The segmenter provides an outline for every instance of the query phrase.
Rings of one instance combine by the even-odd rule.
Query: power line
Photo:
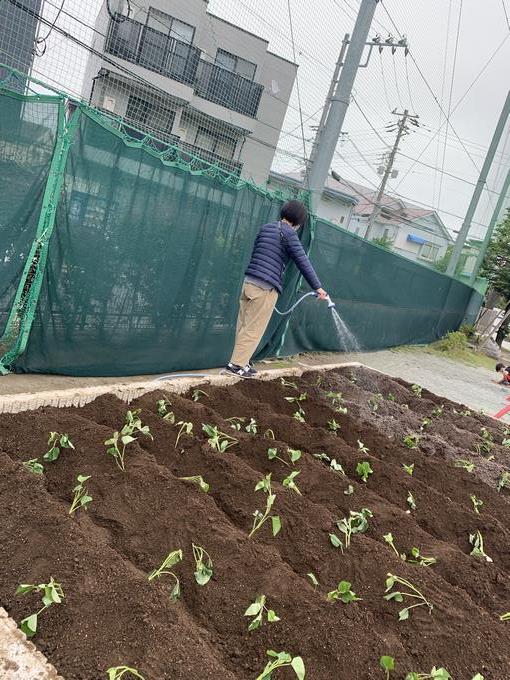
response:
[[[508,13],[506,7],[505,0],[501,0],[505,17],[506,21],[509,30],[510,32],[510,21]]]

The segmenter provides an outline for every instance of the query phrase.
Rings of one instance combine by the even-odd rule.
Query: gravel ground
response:
[[[504,405],[505,396],[510,395],[510,390],[492,383],[491,379],[496,376],[495,372],[479,367],[473,367],[427,353],[419,349],[387,350],[357,354],[331,353],[302,355],[291,361],[277,361],[274,366],[311,365],[356,361],[395,377],[399,377],[422,386],[439,395],[464,404],[470,408],[483,411],[490,415],[496,412]],[[109,384],[124,384],[149,380],[157,376],[137,376],[110,378],[80,378],[36,374],[32,375],[9,375],[0,377],[0,395],[41,392]],[[274,362],[265,363],[260,366],[266,369]],[[208,372],[217,373],[218,369]]]

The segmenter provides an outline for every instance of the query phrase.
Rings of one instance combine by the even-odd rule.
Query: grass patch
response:
[[[469,345],[466,335],[462,331],[450,332],[442,339],[429,345],[421,346],[412,346],[399,347],[397,351],[419,351],[448,359],[475,367],[481,367],[493,371],[496,363],[495,359],[487,356],[482,352]]]

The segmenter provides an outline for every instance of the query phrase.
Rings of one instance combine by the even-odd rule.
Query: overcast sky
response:
[[[438,208],[445,223],[452,231],[459,228],[510,84],[510,29],[504,13],[504,2],[510,17],[510,0],[385,0],[377,6],[372,35],[406,34],[417,65],[401,51],[373,53],[369,68],[360,70],[355,84],[354,97],[344,125],[345,139],[339,144],[333,166],[344,178],[374,189],[381,180],[377,172],[382,156],[394,139],[394,133],[386,132],[386,125],[395,120],[391,110],[407,108],[420,116],[420,128],[404,139],[400,150],[405,154],[424,163],[439,168],[462,179],[452,178],[401,155],[397,159],[398,177],[389,184],[389,192],[395,192],[418,204]],[[303,116],[307,153],[326,93],[344,34],[352,32],[359,0],[290,0],[292,14]],[[209,0],[210,11],[269,40],[271,51],[293,60],[287,0]],[[53,34],[48,43],[47,54],[36,62],[36,73],[72,90],[79,90],[87,56],[86,51]],[[274,165],[278,171],[296,171],[304,166],[297,90],[295,86]],[[507,126],[489,181],[489,189],[497,193],[510,166],[510,125]],[[66,11],[93,25],[101,0],[66,0]],[[474,236],[484,232],[497,196],[486,191],[475,219]],[[91,32],[62,14],[58,22],[86,41],[90,39]],[[436,98],[447,114],[451,90],[452,129],[446,126]],[[61,0],[46,0],[45,14],[51,18]],[[466,91],[501,43],[500,49],[466,96]],[[420,68],[433,93],[418,73]],[[172,0],[168,0],[168,10],[171,14]]]

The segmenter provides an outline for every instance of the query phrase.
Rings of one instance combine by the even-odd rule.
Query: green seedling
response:
[[[473,508],[476,514],[480,514],[480,510],[482,507],[484,503],[482,500],[477,498],[475,494],[471,494],[473,495],[470,495],[470,499],[473,505]]]
[[[472,412],[470,410],[466,409],[466,410],[458,412],[460,413],[458,414],[464,417],[470,417],[472,416]]]
[[[385,676],[386,680],[390,680],[390,672],[395,669],[395,661],[393,657],[387,656],[380,656],[379,664],[383,671],[385,671]]]
[[[286,378],[281,377],[280,380],[282,387],[288,387],[298,390],[298,387],[296,383],[294,382],[288,381],[284,379]]]
[[[290,403],[296,404],[298,407],[299,411],[304,413],[304,412],[301,406],[301,402],[307,400],[307,393],[305,392],[306,393],[302,393],[298,396],[287,396],[283,398]]]
[[[204,548],[193,543],[192,544],[193,555],[195,562],[195,570],[194,575],[197,583],[202,586],[207,584],[213,575],[213,563],[211,558]],[[208,558],[206,562],[204,558]]]
[[[349,382],[356,384],[358,379],[356,375],[352,372],[351,372],[348,379],[349,379]]]
[[[402,465],[403,469],[411,476],[413,475],[415,465],[414,463],[412,464],[408,464],[410,465],[404,464]]]
[[[224,453],[229,448],[237,444],[239,440],[229,435],[219,431],[218,427],[207,424],[202,424],[202,429],[208,438],[208,443],[210,447],[216,450],[220,453]]]
[[[384,599],[388,601],[394,600],[396,602],[401,603],[405,602],[404,598],[408,598],[418,600],[413,604],[405,607],[399,611],[399,621],[403,621],[408,619],[412,609],[422,606],[426,606],[429,610],[429,614],[432,612],[433,606],[417,588],[409,581],[398,576],[388,573],[386,581],[386,587]],[[393,590],[396,584],[403,586],[408,591]]]
[[[266,601],[266,595],[259,595],[256,599],[247,609],[244,614],[244,616],[256,617],[249,623],[248,630],[251,631],[255,630],[263,625],[264,616],[266,614],[267,622],[271,623],[279,621],[280,619],[272,609],[267,609],[265,605]]]
[[[209,397],[209,395],[204,391],[200,389],[195,389],[192,394],[192,399],[194,402],[198,402],[202,397]]]
[[[302,409],[297,411],[293,414],[293,418],[299,422],[301,423],[305,423],[306,421],[304,417],[304,412]]]
[[[510,472],[506,471],[504,471],[501,475],[498,482],[498,492],[502,491],[505,488],[510,488]]]
[[[66,449],[68,448],[73,449],[75,448],[68,435],[66,434],[61,434],[57,432],[50,432],[48,443],[49,449],[43,456],[43,460],[50,462],[57,460],[62,449]]]
[[[368,461],[358,462],[356,469],[357,474],[362,480],[362,481],[366,483],[370,475],[373,474],[373,469]]]
[[[54,604],[61,604],[65,596],[61,584],[57,582],[51,577],[50,582],[36,585],[28,584],[20,584],[15,591],[16,595],[24,595],[32,592],[43,593],[42,599],[43,607],[36,612],[23,619],[20,623],[20,628],[28,638],[33,637],[37,632],[39,616],[49,607]]]
[[[336,461],[336,459],[331,459],[327,454],[323,453],[313,454],[314,457],[329,464],[329,467],[336,472],[338,472],[345,476],[345,472],[341,464]]]
[[[35,474],[44,474],[44,466],[38,462],[38,458],[34,458],[23,462],[23,465],[26,469]]]
[[[491,432],[487,428],[483,427],[481,429],[481,435],[482,441],[475,444],[476,452],[480,455],[490,455],[495,445],[493,437]]]
[[[433,557],[426,557],[421,554],[419,548],[413,547],[411,550],[411,557],[407,558],[409,563],[415,564],[426,567],[431,566],[437,563],[437,559]]]
[[[370,450],[362,441],[358,440],[357,442],[358,446],[358,451],[364,454],[368,454]]]
[[[73,514],[77,509],[82,508],[86,510],[88,505],[92,502],[93,498],[89,495],[88,490],[84,485],[92,476],[77,475],[77,480],[78,484],[73,488],[73,498],[69,513],[69,514]]]
[[[487,562],[493,562],[492,558],[487,555],[484,550],[484,544],[483,537],[480,531],[478,530],[474,533],[469,535],[469,542],[473,547],[470,555],[479,557],[483,557]]]
[[[434,666],[430,672],[425,674],[421,673],[411,672],[406,675],[405,680],[452,680],[451,676],[447,670],[443,667],[437,668]]]
[[[266,507],[264,513],[256,509],[253,514],[254,519],[253,522],[249,537],[250,538],[258,531],[269,518],[271,518],[273,538],[277,535],[281,529],[281,521],[279,516],[270,514],[273,505],[277,495],[273,493],[271,485],[271,472],[255,485],[255,491],[262,490],[267,495],[266,502]]]
[[[368,518],[373,517],[373,513],[367,508],[362,508],[361,512],[350,511],[349,517],[343,518],[337,522],[337,526],[344,537],[343,541],[334,534],[329,534],[330,541],[334,547],[341,548],[342,551],[350,546],[352,536],[357,533],[365,533],[368,528]]]
[[[327,601],[336,601],[340,600],[344,603],[349,604],[349,603],[362,600],[362,598],[357,597],[355,593],[351,589],[351,583],[347,581],[341,581],[335,590],[331,591],[327,594]]]
[[[455,461],[455,467],[460,468],[465,470],[469,473],[473,473],[475,469],[475,464],[471,461],[463,459],[459,459]]]
[[[413,494],[410,492],[412,491],[408,491],[408,495],[406,500],[411,510],[416,510],[416,503]]]
[[[420,437],[416,434],[412,433],[407,435],[403,438],[403,442],[406,447],[410,449],[414,449],[418,448],[419,442]]]
[[[269,448],[267,451],[267,456],[269,460],[278,460],[288,467],[290,467],[290,466],[289,462],[288,462],[278,455],[278,449],[276,448]]]
[[[149,582],[162,576],[171,576],[175,582],[170,594],[170,601],[175,602],[180,596],[180,583],[179,579],[174,572],[169,569],[183,560],[183,552],[179,549],[169,553],[161,565],[150,573],[148,577]]]
[[[263,433],[263,437],[267,439],[271,439],[274,440],[276,439],[274,431],[270,428],[269,428]]]
[[[293,657],[286,652],[276,652],[272,650],[267,650],[266,654],[274,660],[268,662],[262,673],[255,680],[271,680],[274,671],[284,667],[291,667],[293,670],[298,680],[304,680],[305,676],[305,668],[304,663],[301,657]]]
[[[431,421],[431,419],[426,417],[422,421],[420,429],[423,431],[424,430],[430,425]]]
[[[503,438],[502,441],[502,446],[509,448],[510,446],[510,438]]]
[[[394,543],[394,540],[391,532],[384,535],[383,534],[383,538],[385,541],[393,550],[399,559],[400,559],[404,561],[406,560],[406,554],[404,553],[400,554],[397,549]]]
[[[251,434],[257,434],[258,430],[258,426],[256,421],[254,418],[250,418],[249,422],[248,423],[245,428],[246,432],[250,433]]]
[[[171,402],[165,399],[162,399],[157,401],[156,405],[158,414],[165,420],[171,424],[175,424],[175,415],[173,411],[168,408],[172,406]]]
[[[378,411],[380,405],[380,401],[383,397],[379,394],[375,396],[370,398],[367,403],[374,414]]]
[[[307,577],[309,578],[313,585],[316,590],[319,585],[319,583],[315,575],[311,572],[309,573],[307,573]]]
[[[416,397],[421,398],[423,388],[420,386],[416,384],[412,384],[414,385],[411,385],[411,390],[414,394]]]
[[[145,680],[143,676],[135,669],[127,666],[119,666],[117,667],[112,667],[107,670],[108,678],[107,680],[121,680],[126,673],[128,673],[138,680]]]
[[[293,470],[287,477],[283,479],[282,484],[285,487],[295,491],[298,495],[302,495],[299,489],[294,480],[300,474],[300,470]]]
[[[337,420],[333,419],[328,421],[328,429],[334,433],[336,435],[341,428],[340,424],[335,421]]]
[[[390,393],[388,393],[386,397],[387,400],[393,402],[397,401],[396,400],[396,398],[394,394]]]
[[[430,415],[435,418],[441,417],[444,411],[444,407],[442,404],[441,406],[435,407]]]
[[[209,491],[210,486],[204,479],[201,475],[194,475],[196,476],[180,477],[178,478],[179,480],[189,482],[198,486],[200,490],[206,493]]]
[[[107,446],[107,453],[112,456],[120,470],[125,471],[125,454],[127,446],[139,438],[135,434],[146,436],[153,440],[152,435],[148,426],[144,426],[139,416],[140,409],[133,411],[129,410],[126,415],[126,421],[120,432],[114,432],[112,437],[103,443]]]
[[[230,423],[230,427],[236,431],[240,431],[242,423],[246,420],[242,417],[231,417],[226,419],[226,421]]]
[[[193,422],[180,421],[176,424],[179,428],[179,429],[174,446],[175,450],[176,449],[180,440],[182,436],[186,436],[193,437]]]
[[[499,618],[501,622],[510,621],[510,612],[505,612],[507,613],[501,614]]]
[[[344,415],[348,413],[348,409],[342,405],[343,400],[342,393],[329,391],[325,396],[331,400],[332,404],[336,411]]]
[[[354,488],[350,483],[347,488],[347,489],[344,490],[344,495],[352,495],[354,492]]]

